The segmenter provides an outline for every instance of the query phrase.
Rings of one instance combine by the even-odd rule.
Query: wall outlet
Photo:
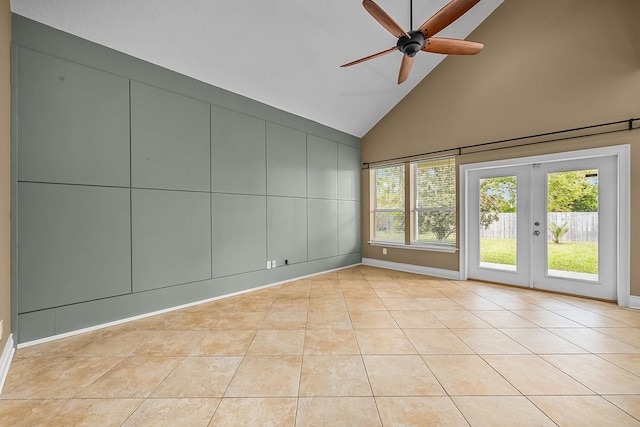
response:
[[[271,269],[272,267],[272,263],[271,261],[267,261],[266,266],[267,269]]]
[[[382,254],[385,255],[387,254],[387,248],[382,248]]]
[[[277,262],[276,264],[276,260],[273,260],[272,263],[272,268],[276,268]]]

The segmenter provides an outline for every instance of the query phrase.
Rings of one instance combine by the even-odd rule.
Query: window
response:
[[[420,244],[455,245],[456,239],[456,174],[454,157],[433,160],[414,162],[413,165],[415,189],[414,194],[415,211],[414,220],[414,242]]]
[[[382,167],[372,168],[372,195],[373,209],[371,233],[372,243],[388,243],[404,245],[408,242],[416,248],[440,248],[446,250],[455,250],[457,221],[456,208],[456,170],[455,157],[424,160]],[[405,188],[411,190],[406,193]]]
[[[385,242],[395,242],[404,244],[405,240],[405,166],[403,164],[373,169],[374,175],[374,182],[375,192],[373,222],[373,240]]]

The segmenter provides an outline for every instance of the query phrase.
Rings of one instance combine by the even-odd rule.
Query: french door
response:
[[[563,160],[468,170],[466,178],[467,228],[467,276],[472,278],[610,300],[617,300],[618,232],[618,157],[611,155],[570,160]]]

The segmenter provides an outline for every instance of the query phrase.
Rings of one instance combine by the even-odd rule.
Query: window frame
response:
[[[402,201],[403,199],[403,204],[402,208],[378,208],[378,201],[376,173],[378,170],[396,167],[403,169],[402,173],[403,183],[403,190],[406,194],[406,167],[404,163],[400,163],[396,164],[391,164],[372,168],[373,174],[373,205],[371,221],[372,221],[371,234],[371,242],[389,245],[393,245],[404,244],[407,238],[405,237],[402,241],[375,239],[376,229],[375,231],[376,215],[378,212],[385,213],[391,213],[396,212],[404,214],[404,235],[406,236],[407,226],[406,228],[407,218],[406,210],[407,212],[406,198],[403,193]]]
[[[453,212],[454,218],[457,213],[457,200],[456,187],[457,181],[455,156],[447,156],[443,157],[415,160],[411,162],[412,182],[411,180],[413,215],[411,219],[413,228],[411,238],[412,245],[425,247],[442,248],[456,248],[458,229],[457,219],[455,219],[455,228],[452,234],[456,235],[453,242],[422,241],[418,239],[419,234],[418,230],[419,226],[419,212]],[[453,160],[453,175],[454,179],[453,186],[453,198],[454,206],[450,207],[442,207],[444,206],[419,208],[418,203],[419,192],[417,188],[417,163],[432,163],[445,161],[446,160]]]
[[[416,159],[399,163],[391,163],[370,167],[370,231],[368,244],[372,246],[398,247],[403,249],[420,250],[451,253],[457,252],[459,225],[457,221],[458,206],[457,179],[457,166],[456,155],[430,158]],[[416,186],[416,164],[420,163],[440,161],[453,158],[455,195],[453,207],[417,208],[417,202],[418,192]],[[418,241],[418,225],[417,221],[419,213],[429,211],[453,211],[456,216],[455,237],[453,242],[442,243],[430,241]],[[376,171],[380,169],[404,166],[404,209],[378,209],[376,178]],[[402,212],[404,216],[404,242],[375,239],[376,231],[376,216],[377,212]]]

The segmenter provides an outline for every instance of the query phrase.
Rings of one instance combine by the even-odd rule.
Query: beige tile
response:
[[[462,426],[468,426],[467,422],[449,397],[376,397],[376,400],[382,421],[385,426],[404,426],[408,427],[439,426],[449,427]]]
[[[295,425],[296,407],[297,402],[295,398],[224,398],[219,405],[209,426],[214,427],[241,426],[281,426],[286,427]]]
[[[71,398],[118,363],[122,359],[116,358],[66,358],[61,360],[49,370],[41,370],[38,375],[30,377],[23,382],[19,382],[14,386],[3,391],[2,398],[19,399],[50,399]]]
[[[342,288],[342,293],[345,298],[358,299],[378,299],[378,295],[369,285],[361,287],[352,287]]]
[[[393,317],[399,326],[404,329],[411,328],[446,328],[443,324],[429,312],[425,310],[417,311],[407,310],[409,311],[391,311],[389,312]]]
[[[258,329],[262,323],[267,313],[265,312],[231,312],[222,314],[215,321],[212,329],[237,330],[243,330]]]
[[[242,357],[185,357],[152,393],[151,397],[178,397],[182,398],[201,397],[219,397],[223,396],[241,361]]]
[[[480,318],[495,328],[537,328],[537,325],[511,312],[502,310],[504,311],[474,311],[473,314]]]
[[[604,334],[613,337],[617,339],[633,346],[640,349],[640,327],[636,328],[599,328],[593,329]]]
[[[31,358],[14,358],[11,364],[4,384],[3,391],[5,394],[36,377],[36,380],[30,383],[36,385],[38,382],[38,378],[41,372],[50,372],[56,369],[56,365],[65,361],[68,358],[29,357]],[[114,359],[114,364],[119,360]]]
[[[192,356],[240,356],[244,355],[251,344],[257,332],[256,330],[213,330],[205,335],[203,339],[194,347],[190,354]]]
[[[353,328],[360,329],[389,329],[398,328],[398,325],[390,313],[386,311],[351,311],[350,315]]]
[[[559,354],[586,353],[586,350],[544,329],[500,329],[503,333],[531,351],[538,354]]]
[[[330,311],[347,311],[346,304],[344,298],[314,298],[310,298],[309,311],[319,311],[323,312]]]
[[[135,356],[161,356],[170,357],[185,356],[190,353],[195,346],[206,336],[207,332],[197,331],[161,331],[156,333],[152,338],[137,348],[132,354]]]
[[[626,324],[626,325],[637,328],[640,328],[640,315],[637,309],[626,308],[614,306],[612,308],[604,309],[598,309],[597,312],[602,315],[613,319]]]
[[[498,310],[502,310],[503,308],[496,304],[482,297],[475,295],[471,296],[463,296],[465,297],[452,296],[451,299],[458,304],[468,310],[478,311],[489,310],[495,311]]]
[[[331,283],[325,284],[321,283],[311,283],[310,297],[311,299],[322,298],[343,298],[342,289],[338,283]]]
[[[258,312],[269,311],[275,299],[273,296],[269,298],[251,299],[246,298],[242,300],[235,304],[234,311],[239,312]]]
[[[408,283],[406,284],[401,284],[404,290],[411,296],[417,298],[442,298],[443,294],[438,291],[425,283]]]
[[[468,346],[478,354],[526,354],[531,352],[519,344],[515,341],[496,329],[452,329],[451,331],[455,334]]]
[[[363,357],[370,383],[375,396],[439,396],[446,394],[421,357],[417,355],[391,355],[387,356],[369,355]]]
[[[78,394],[79,398],[122,398],[145,397],[149,395],[180,362],[182,358],[170,357],[130,357],[123,360]]]
[[[415,298],[419,303],[428,310],[435,311],[460,310],[462,310],[461,306],[450,299],[446,297],[427,297],[423,298]]]
[[[629,325],[587,310],[554,310],[555,313],[588,327],[624,327]]]
[[[139,347],[154,337],[157,332],[141,331],[123,331],[117,332],[108,332],[96,331],[95,334],[97,339],[77,351],[73,356],[76,357],[124,357],[132,353]]]
[[[468,347],[461,339],[448,329],[404,329],[403,331],[420,354],[474,354],[473,350]]]
[[[308,312],[307,329],[352,329],[352,325],[348,311],[333,311],[329,312],[313,311]]]
[[[363,298],[345,297],[345,301],[347,305],[349,311],[363,311],[382,310],[386,310],[386,308],[380,299],[376,297],[374,298]]]
[[[635,347],[621,341],[589,328],[556,328],[547,330],[585,349],[590,352],[597,353],[640,353],[640,348]]]
[[[119,427],[138,408],[143,401],[142,399],[72,399],[58,406],[54,409],[43,419],[39,422],[32,424],[39,426],[108,426]]]
[[[550,355],[542,356],[543,358],[592,390],[599,394],[640,394],[640,377],[637,376],[595,355]]]
[[[381,426],[380,418],[373,397],[308,397],[310,398],[299,398],[296,421],[296,427],[311,427],[356,426],[365,426],[370,427]]]
[[[440,383],[449,395],[519,395],[521,394],[480,357],[475,355],[424,355],[423,358]]]
[[[191,312],[184,312],[180,311],[180,316],[177,317],[166,326],[166,330],[175,331],[208,331],[217,325],[218,320],[218,316],[212,316],[210,313],[197,311]]]
[[[631,372],[640,377],[640,354],[599,354],[598,356],[618,366]]]
[[[528,398],[540,409],[555,422],[559,425],[576,426],[614,426],[618,427],[627,426],[638,426],[639,422],[600,396],[533,396]]]
[[[408,298],[390,297],[381,297],[380,299],[388,310],[411,310],[415,311],[426,310],[415,298],[407,297]]]
[[[304,347],[304,355],[359,355],[360,352],[354,331],[350,329],[319,329],[317,330],[307,330]]]
[[[280,329],[305,329],[307,324],[307,312],[282,311],[284,312],[269,312],[266,316],[261,326],[261,329],[269,329],[273,330]]]
[[[59,399],[46,400],[32,399],[27,400],[0,400],[0,425],[5,426],[20,427],[24,427],[36,425],[39,421],[47,418],[57,406],[64,404],[67,400]]]
[[[463,414],[469,423],[473,426],[499,427],[500,426],[508,427],[515,426],[529,427],[547,426],[551,427],[557,425],[525,397],[515,396],[458,396],[452,398],[456,405]]]
[[[412,299],[410,295],[403,289],[399,286],[392,288],[374,288],[374,292],[376,293],[379,298],[383,299],[387,298],[390,299],[399,298]]]
[[[582,327],[585,325],[578,323],[554,313],[546,310],[515,310],[511,312],[529,321],[540,327],[547,328],[552,328],[556,327],[560,328],[575,327]]]
[[[299,396],[309,397],[314,396],[371,396],[372,392],[362,360],[362,356],[304,356],[301,375]]]
[[[587,388],[537,355],[489,355],[482,358],[524,395],[586,395],[595,393]]]
[[[79,350],[95,341],[99,338],[98,331],[80,334],[43,343],[26,347],[20,348],[15,351],[14,358],[16,360],[24,358],[50,357],[70,357],[77,356]]]
[[[299,298],[277,297],[271,306],[269,311],[308,311],[309,307],[309,298]]]
[[[442,311],[431,310],[431,313],[448,328],[491,328],[491,326],[478,317],[471,312],[458,310]]]
[[[311,286],[311,281],[307,280],[297,280],[297,281],[285,283],[281,285],[278,291],[278,297],[282,297],[296,299],[300,299],[309,298],[310,294]]]
[[[207,426],[213,415],[221,399],[189,398],[181,398],[179,399],[149,399],[145,400],[129,419],[123,425],[123,427],[135,426],[140,427],[148,426],[150,427],[175,425],[176,426]]]
[[[509,296],[494,296],[490,297],[487,297],[488,300],[494,303],[507,310],[544,310],[540,307],[530,303],[523,299],[517,297]]]
[[[225,394],[225,397],[297,397],[298,395],[302,356],[245,356]]]
[[[603,397],[636,419],[640,420],[640,395],[607,395]]]
[[[304,346],[305,330],[259,330],[248,350],[246,355],[302,355]]]
[[[400,329],[355,329],[356,336],[362,354],[415,354],[416,350],[411,343]]]

